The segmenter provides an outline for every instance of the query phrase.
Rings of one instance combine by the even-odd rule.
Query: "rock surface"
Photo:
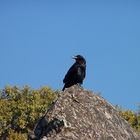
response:
[[[119,114],[115,108],[101,97],[76,85],[68,89],[67,89],[63,92],[59,93],[59,96],[55,103],[52,105],[46,113],[39,121],[35,127],[33,133],[29,135],[29,139],[32,140],[87,140],[140,140],[140,136],[136,133],[126,121],[119,116]]]

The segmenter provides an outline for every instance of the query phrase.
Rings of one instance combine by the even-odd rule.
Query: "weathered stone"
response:
[[[140,140],[140,137],[123,118],[121,118],[118,112],[112,105],[107,102],[101,97],[97,95],[78,86],[74,86],[68,89],[67,89],[63,92],[59,93],[59,96],[57,100],[40,120],[37,124],[34,130],[34,134],[32,134],[34,138],[30,138],[28,139],[45,140]]]

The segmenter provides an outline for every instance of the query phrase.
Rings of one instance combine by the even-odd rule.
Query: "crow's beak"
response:
[[[77,58],[78,57],[74,56],[71,58],[76,60]]]

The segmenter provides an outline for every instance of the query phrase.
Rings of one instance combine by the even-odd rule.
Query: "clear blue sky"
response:
[[[121,0],[114,1],[112,0],[66,0],[30,0],[26,1],[2,0],[0,2],[0,86],[1,90],[5,85],[17,85],[21,87],[26,84],[30,85],[31,88],[38,88],[41,86],[47,85],[55,89],[62,89],[63,85],[62,81],[64,76],[69,68],[74,62],[70,57],[77,54],[82,54],[87,59],[87,75],[83,85],[87,89],[92,90],[96,92],[100,92],[105,99],[114,105],[118,104],[127,109],[137,110],[140,102],[140,1],[136,0],[127,1]]]

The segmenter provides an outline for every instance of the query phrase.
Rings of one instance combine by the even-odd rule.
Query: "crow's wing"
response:
[[[75,76],[77,72],[77,68],[76,64],[73,64],[69,70],[68,71],[63,80],[63,83],[68,83],[72,81]]]
[[[86,74],[86,67],[85,66],[81,66],[81,65],[77,67],[77,76],[78,82],[82,84]]]
[[[72,84],[77,83],[81,83],[82,85],[83,80],[85,77],[85,67],[75,63],[75,64],[72,65],[72,66],[68,71],[63,81],[65,83],[74,83]]]

